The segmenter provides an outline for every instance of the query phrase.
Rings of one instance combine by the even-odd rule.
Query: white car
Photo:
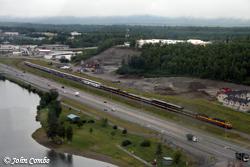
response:
[[[81,94],[79,92],[75,92],[75,96],[79,97],[78,96]]]

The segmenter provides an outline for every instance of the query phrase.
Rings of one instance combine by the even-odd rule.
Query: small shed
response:
[[[169,166],[173,163],[173,159],[170,157],[163,157],[163,165],[165,166]]]
[[[68,120],[72,122],[76,122],[80,120],[80,117],[74,114],[71,114],[67,115]]]

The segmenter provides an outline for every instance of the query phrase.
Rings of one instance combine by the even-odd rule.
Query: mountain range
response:
[[[0,16],[0,22],[7,22],[28,23],[51,24],[71,24],[92,25],[139,25],[162,26],[197,26],[220,27],[250,27],[250,20],[239,19],[225,18],[210,19],[198,18],[192,18],[184,17],[174,18],[157,16],[149,15],[139,15],[137,16],[120,16],[98,17],[77,17],[69,16],[61,17],[63,16],[57,17],[29,17],[25,18],[5,16]]]

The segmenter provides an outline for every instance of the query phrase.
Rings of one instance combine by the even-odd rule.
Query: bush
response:
[[[115,131],[117,129],[117,125],[114,125],[113,128]]]
[[[125,140],[121,142],[123,143],[121,144],[124,148],[125,147],[132,144],[133,143],[129,140]]]
[[[108,120],[109,119],[105,118],[101,120],[101,125],[102,127],[106,127],[108,124]]]
[[[95,121],[93,120],[88,120],[88,123],[95,123]]]
[[[127,134],[127,130],[125,128],[122,132],[123,135],[126,135]]]
[[[143,147],[150,147],[151,144],[149,140],[145,140],[141,142],[140,146]]]
[[[179,164],[179,163],[181,159],[182,155],[181,151],[177,150],[178,151],[175,151],[173,159],[173,163],[175,164]]]

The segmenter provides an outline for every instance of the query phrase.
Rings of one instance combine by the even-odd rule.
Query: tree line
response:
[[[61,102],[57,100],[58,96],[58,92],[55,90],[50,90],[50,92],[46,92],[41,95],[41,98],[39,106],[37,107],[38,111],[38,115],[40,115],[39,112],[45,112],[41,109],[47,109],[48,111],[46,123],[42,124],[43,127],[46,131],[47,137],[57,144],[62,144],[62,143],[66,138],[68,141],[72,141],[73,135],[73,128],[70,126],[65,127],[64,123],[59,120],[61,112],[62,112]]]
[[[239,83],[246,84],[250,85],[250,38],[243,38],[245,39],[222,42],[215,43],[205,46],[199,46],[188,44],[164,45],[156,44],[154,45],[150,44],[143,47],[141,56],[131,56],[126,64],[123,60],[123,65],[118,71],[119,74],[134,74],[148,76],[189,76],[234,82]]]

